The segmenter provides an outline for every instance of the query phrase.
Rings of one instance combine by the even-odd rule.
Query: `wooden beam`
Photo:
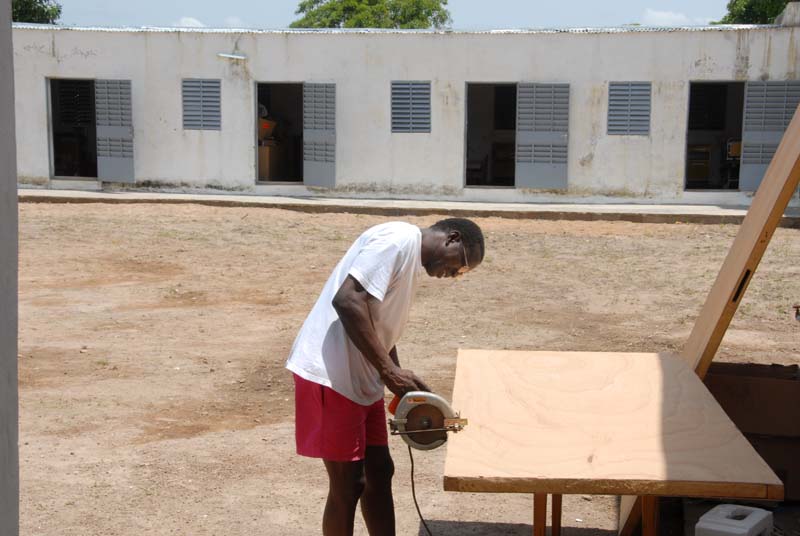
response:
[[[726,331],[791,198],[800,183],[800,114],[796,111],[768,168],[730,250],[710,291],[681,354],[696,371],[700,378],[704,378],[709,366],[715,355]]]
[[[547,495],[547,493],[534,493],[534,507],[533,532],[534,536],[545,536],[546,530]]]
[[[642,536],[656,536],[658,532],[658,497],[654,496],[645,496],[640,498],[641,502],[642,528]]]
[[[562,494],[552,494],[551,515],[551,536],[560,536],[561,532],[562,510]]]

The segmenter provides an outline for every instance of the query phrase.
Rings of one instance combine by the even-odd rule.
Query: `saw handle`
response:
[[[388,408],[388,412],[392,415],[394,416],[401,398],[396,395],[394,397],[389,404]]]

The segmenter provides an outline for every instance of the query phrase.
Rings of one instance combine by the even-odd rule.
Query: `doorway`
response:
[[[515,161],[517,98],[517,84],[477,83],[467,83],[466,186],[494,186],[513,187],[515,183]]]
[[[50,79],[50,89],[53,159],[53,175],[58,177],[98,178],[96,131],[95,80]]]
[[[257,140],[258,147],[257,175],[259,183],[278,182],[303,182],[303,83],[259,83],[257,87],[257,123],[258,127]]]
[[[742,148],[742,134],[745,86],[745,82],[691,82],[690,86],[685,189],[690,190],[738,190]]]

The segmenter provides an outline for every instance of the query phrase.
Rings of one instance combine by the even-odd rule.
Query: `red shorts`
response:
[[[363,406],[352,401],[328,387],[304,379],[293,373],[295,385],[296,439],[297,453],[304,456],[344,462],[364,460],[366,446],[388,446],[387,424],[383,398],[369,406]]]

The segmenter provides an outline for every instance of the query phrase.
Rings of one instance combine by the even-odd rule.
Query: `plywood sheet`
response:
[[[690,367],[678,357],[650,353],[542,352],[463,350],[459,352],[452,406],[470,421],[464,432],[450,435],[445,466],[444,487],[449,491],[661,495],[704,497],[765,498],[783,490],[780,481],[731,422]]]

